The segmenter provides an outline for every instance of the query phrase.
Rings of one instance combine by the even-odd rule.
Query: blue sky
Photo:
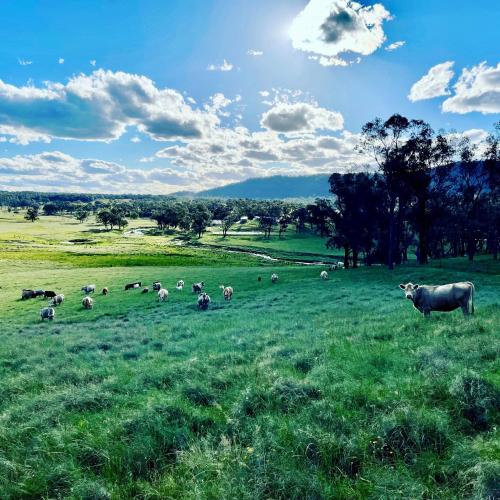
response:
[[[376,116],[386,117],[395,112],[428,120],[435,129],[457,130],[479,141],[500,117],[500,1],[490,0],[475,2],[444,0],[382,0],[378,2],[338,0],[258,0],[246,1],[172,0],[48,2],[16,0],[2,2],[3,22],[0,31],[0,188],[81,191],[128,191],[164,193],[187,189],[200,189],[255,176],[340,171],[359,168],[366,160],[353,151],[362,124]]]

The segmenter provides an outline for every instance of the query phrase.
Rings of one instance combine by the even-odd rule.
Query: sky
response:
[[[370,161],[355,149],[362,125],[376,117],[386,118],[395,113],[428,121],[434,129],[466,135],[474,141],[482,141],[500,116],[500,1],[496,0],[379,0],[223,0],[88,0],[84,2],[3,0],[0,33],[0,189],[11,190],[165,194],[189,190],[201,190],[254,177],[357,171]]]

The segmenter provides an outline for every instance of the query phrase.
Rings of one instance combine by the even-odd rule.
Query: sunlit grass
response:
[[[175,247],[170,236],[127,238],[120,234],[102,235],[102,246],[78,244],[63,252],[60,246],[40,243],[58,222],[53,220],[35,245],[27,241],[37,232],[30,228],[18,251],[9,243],[9,255],[0,260],[2,311],[0,319],[0,490],[5,498],[477,498],[493,497],[498,486],[500,381],[500,275],[497,263],[485,258],[472,265],[462,260],[437,262],[428,267],[406,266],[390,272],[381,267],[331,272],[329,281],[321,281],[318,266],[260,265],[260,259],[201,248]],[[474,281],[477,293],[476,316],[468,321],[458,311],[425,319],[411,307],[397,287],[400,282],[440,283],[466,279]],[[55,321],[41,323],[38,313],[45,299],[18,300],[24,287],[52,289],[65,294],[65,303],[57,308]],[[158,279],[170,292],[167,303],[159,303],[155,294],[123,289],[126,283],[139,280],[148,285]],[[207,312],[199,312],[189,283],[204,280],[213,303]],[[81,307],[81,285],[96,283],[95,308],[88,312]],[[81,232],[54,227],[56,241],[83,237]],[[234,300],[225,302],[218,287],[222,283],[235,287]],[[181,293],[174,289],[179,278],[188,284]],[[269,282],[272,271],[279,273],[278,284]],[[104,285],[110,288],[109,296],[98,295]]]

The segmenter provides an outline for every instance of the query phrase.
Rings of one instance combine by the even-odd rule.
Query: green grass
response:
[[[150,261],[150,256],[166,238],[143,238],[130,244],[119,234],[103,235],[105,251],[75,245],[69,253],[72,258],[60,265],[60,245],[43,244],[49,229],[31,249],[38,258],[31,260],[28,243],[0,263],[2,313],[0,320],[0,489],[2,498],[428,498],[494,498],[499,489],[500,329],[500,277],[498,264],[484,258],[472,265],[462,260],[448,261],[421,268],[411,265],[390,272],[381,267],[332,272],[328,281],[319,280],[319,266],[259,266],[260,260],[235,254],[216,268],[223,254],[165,244],[164,251],[194,252],[192,261]],[[401,282],[440,283],[469,279],[476,283],[476,316],[468,321],[459,313],[435,314],[427,321],[410,306],[396,286]],[[38,287],[58,290],[67,296],[54,321],[41,323],[37,315],[45,300],[18,301],[22,287]],[[204,280],[213,303],[207,312],[198,312],[191,290],[175,291],[175,281],[182,278],[188,283]],[[158,278],[170,291],[168,302],[159,304],[155,295],[123,290],[123,284],[140,279],[149,285]],[[82,310],[80,286],[90,283],[111,288],[108,297],[96,295],[93,311]],[[231,284],[236,291],[232,302],[224,302],[218,284]],[[119,257],[134,259],[127,264],[110,267],[113,244]],[[275,270],[281,279],[274,286],[268,278]],[[56,239],[63,241],[68,234],[59,227]],[[25,242],[31,238],[31,226],[27,226]]]
[[[321,237],[308,229],[301,233],[297,233],[291,226],[280,238],[277,231],[273,232],[269,240],[260,234],[244,234],[247,232],[259,232],[258,226],[253,222],[241,225],[237,224],[231,228],[232,233],[225,238],[213,232],[220,233],[220,228],[213,228],[204,234],[200,242],[204,244],[223,247],[232,247],[244,250],[265,253],[280,258],[310,261],[325,259],[337,259],[341,257],[342,252],[338,250],[326,249],[326,239]],[[240,234],[232,234],[236,232]]]

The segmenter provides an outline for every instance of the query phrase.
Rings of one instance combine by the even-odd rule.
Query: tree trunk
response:
[[[388,238],[387,261],[387,265],[389,270],[394,270],[394,252],[395,230],[395,219],[394,215],[395,209],[395,201],[392,196],[390,200],[389,213],[389,233]]]
[[[353,264],[353,268],[357,268],[358,266],[358,251],[353,249],[352,253],[353,257],[352,256]]]
[[[426,207],[426,198],[420,197],[418,201],[418,215],[417,213],[418,221],[419,243],[419,264],[428,264],[427,232]]]
[[[349,267],[349,247],[348,245],[344,245],[344,266],[347,270]]]

